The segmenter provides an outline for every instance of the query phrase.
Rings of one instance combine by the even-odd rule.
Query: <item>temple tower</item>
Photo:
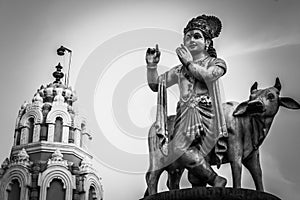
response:
[[[93,157],[88,151],[88,146],[92,139],[91,134],[88,130],[87,120],[72,106],[77,99],[75,92],[71,88],[61,82],[64,75],[62,71],[62,67],[59,63],[53,75],[55,79],[53,83],[40,87],[34,95],[31,103],[24,103],[19,110],[16,121],[14,137],[14,141],[9,158],[5,159],[0,168],[0,200],[7,200],[103,200],[103,191],[101,183],[101,179],[92,164]]]

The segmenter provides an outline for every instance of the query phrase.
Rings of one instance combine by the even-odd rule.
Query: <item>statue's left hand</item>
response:
[[[184,66],[186,66],[188,63],[193,61],[193,58],[190,52],[187,47],[182,44],[181,45],[181,46],[176,49],[176,52],[179,58],[179,59]]]

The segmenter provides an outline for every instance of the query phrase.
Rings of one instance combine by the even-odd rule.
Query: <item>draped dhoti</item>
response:
[[[190,154],[184,161],[196,162],[200,162],[201,158],[204,158],[214,147],[219,136],[217,131],[214,128],[215,122],[215,118],[213,108],[210,97],[206,95],[200,95],[198,96],[193,96],[187,101],[179,101],[177,107],[177,113],[174,128],[173,136],[171,142],[173,153],[175,153],[177,157],[186,153],[192,151],[194,155]]]

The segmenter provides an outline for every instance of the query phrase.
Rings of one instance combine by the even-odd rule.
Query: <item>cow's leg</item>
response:
[[[233,185],[234,188],[241,188],[241,182],[242,164],[242,142],[236,138],[229,138],[228,156],[231,166],[232,175]]]
[[[241,178],[242,168],[241,157],[237,157],[236,159],[235,157],[235,160],[231,162],[232,177],[233,181],[233,188],[241,188]]]
[[[152,171],[148,171],[146,174],[146,180],[147,186],[148,186],[146,191],[145,192],[144,196],[153,195],[151,194],[156,194],[157,192],[157,187],[159,179],[161,174],[164,170],[163,168],[158,170]]]
[[[179,168],[175,169],[169,169],[168,172],[168,176],[167,185],[169,189],[169,190],[178,189],[179,189],[180,180],[184,170],[183,168]]]
[[[255,151],[250,156],[250,157],[243,161],[244,166],[248,169],[254,181],[256,188],[256,190],[260,191],[264,191],[262,179],[262,173],[259,156],[259,151],[257,150]]]

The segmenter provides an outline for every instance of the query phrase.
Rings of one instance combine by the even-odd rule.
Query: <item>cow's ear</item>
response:
[[[255,90],[257,90],[258,83],[256,81],[251,87],[250,91],[251,95]]]
[[[274,87],[277,89],[278,89],[279,92],[281,89],[281,84],[279,79],[277,76]]]
[[[248,102],[249,101],[245,101],[245,102],[240,103],[236,108],[233,113],[233,116],[239,116],[245,114],[246,110],[247,110]]]
[[[289,97],[281,97],[279,98],[280,106],[281,106],[291,109],[300,109],[300,104],[296,101],[293,99]]]

